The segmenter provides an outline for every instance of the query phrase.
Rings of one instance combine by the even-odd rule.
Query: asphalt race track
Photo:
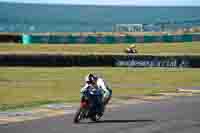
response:
[[[124,105],[118,108],[111,112],[106,112],[102,120],[98,123],[94,123],[87,121],[85,121],[79,124],[72,124],[73,115],[68,115],[42,119],[40,120],[27,121],[19,123],[9,124],[0,125],[0,133],[200,133],[200,96],[193,96],[191,97],[177,97],[169,100],[156,102],[150,102],[131,105]]]

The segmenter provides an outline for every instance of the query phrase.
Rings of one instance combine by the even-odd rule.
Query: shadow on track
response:
[[[156,122],[153,120],[102,120],[97,122],[98,123],[135,123],[142,122],[140,123],[145,122]]]
[[[83,123],[85,122],[81,123],[79,124],[95,124],[108,123],[142,123],[151,122],[155,122],[155,120],[149,120],[146,119],[142,120],[101,120],[97,122],[91,122]]]

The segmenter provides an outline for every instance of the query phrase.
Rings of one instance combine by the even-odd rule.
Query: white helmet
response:
[[[97,80],[97,76],[93,74],[89,73],[91,74],[88,74],[85,78],[85,82],[88,83],[93,83]]]

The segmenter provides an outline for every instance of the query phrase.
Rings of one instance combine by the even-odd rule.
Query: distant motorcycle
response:
[[[88,117],[91,121],[96,122],[102,117],[103,113],[102,114],[103,110],[102,98],[102,94],[101,90],[97,89],[91,89],[93,88],[89,89],[85,92],[84,91],[84,96],[81,100],[80,106],[76,113],[74,117],[74,123],[78,123],[82,120],[84,119],[88,119]]]

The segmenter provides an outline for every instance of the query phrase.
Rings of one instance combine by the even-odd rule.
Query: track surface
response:
[[[101,122],[97,123],[93,123],[85,121],[77,125],[72,123],[73,115],[68,115],[51,118],[47,118],[39,120],[28,121],[19,123],[0,125],[0,133],[79,133],[77,132],[84,133],[144,133],[199,133],[200,131],[200,97],[198,96],[194,96],[192,97],[179,97],[171,99],[166,101],[142,103],[133,105],[124,105],[120,107],[115,109],[114,111],[105,113],[104,117]]]

